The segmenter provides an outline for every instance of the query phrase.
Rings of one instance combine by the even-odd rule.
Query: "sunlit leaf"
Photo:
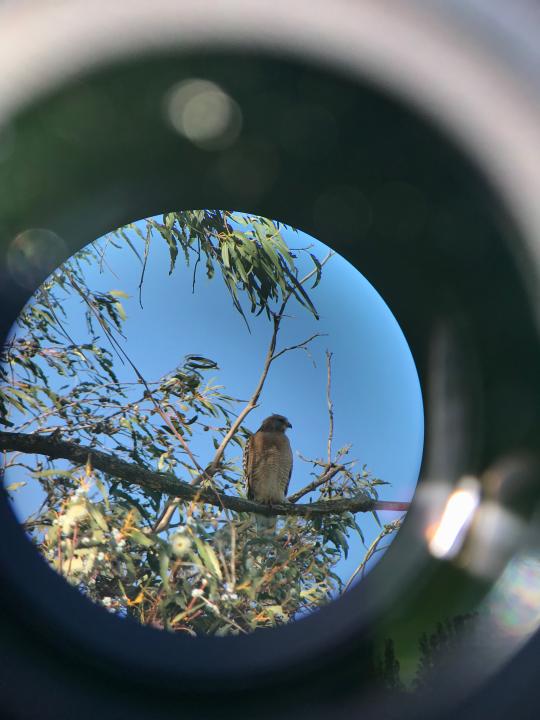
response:
[[[198,552],[204,564],[207,568],[209,570],[219,578],[222,579],[222,573],[217,555],[211,545],[205,543],[197,537],[195,541]]]

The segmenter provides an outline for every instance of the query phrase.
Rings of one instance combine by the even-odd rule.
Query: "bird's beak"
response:
[[[285,425],[289,428],[292,428],[292,424],[291,423],[287,421],[287,425]]]

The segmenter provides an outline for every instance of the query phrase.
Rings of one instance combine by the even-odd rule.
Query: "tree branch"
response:
[[[13,432],[0,432],[0,450],[25,452],[45,455],[51,459],[64,459],[80,465],[85,465],[91,455],[92,467],[109,475],[146,489],[151,489],[185,501],[201,502],[238,512],[247,512],[270,516],[282,515],[311,517],[348,512],[367,512],[375,510],[408,510],[409,503],[382,501],[375,501],[363,494],[352,498],[344,498],[312,503],[296,504],[285,502],[267,506],[239,497],[226,494],[211,488],[196,488],[168,473],[153,472],[136,464],[122,460],[110,454],[76,443],[38,434],[28,434]]]
[[[331,395],[331,361],[333,354],[328,350],[326,350],[327,374],[327,387],[326,392],[329,421],[329,426],[327,446],[328,465],[330,466],[332,462],[332,445],[334,430],[334,422],[333,403]]]
[[[335,465],[331,464],[325,472],[314,480],[296,492],[288,496],[288,501],[294,503],[310,492],[316,489],[330,480],[340,472],[346,469],[343,465]]]
[[[304,348],[313,339],[319,335],[317,334],[297,345],[285,348],[275,354],[278,333],[281,321],[287,304],[292,294],[291,289],[283,299],[282,303],[278,311],[273,314],[273,330],[265,358],[263,368],[256,387],[251,397],[236,418],[218,446],[212,460],[204,470],[200,470],[198,475],[191,481],[191,485],[197,486],[205,479],[211,479],[218,470],[223,455],[227,446],[237,432],[245,418],[255,409],[267,378],[270,367],[274,360],[290,350]],[[154,531],[159,532],[165,529],[171,521],[177,504],[173,501],[164,509],[154,526]],[[301,286],[317,273],[319,269],[315,268],[298,281]],[[334,253],[330,251],[320,263],[320,268],[325,265]]]
[[[301,456],[302,459],[320,466],[324,468],[324,472],[318,477],[302,488],[288,497],[289,502],[295,502],[302,497],[333,479],[339,472],[346,471],[346,466],[332,461],[332,445],[334,430],[334,422],[333,403],[331,395],[331,361],[333,354],[327,348],[326,353],[327,377],[326,396],[329,421],[329,425],[327,445],[327,462],[315,461],[310,461]],[[340,453],[337,454],[339,459]]]
[[[239,414],[220,443],[211,462],[204,471],[192,481],[193,486],[199,483],[207,476],[212,476],[217,470],[222,457],[227,446],[238,430],[247,415],[256,407],[267,377],[272,362],[289,348],[286,348],[274,355],[281,319],[293,291],[289,291],[283,300],[279,309],[273,316],[273,330],[260,377],[254,392],[246,405]],[[298,283],[302,285],[317,273],[316,268],[304,276]],[[325,265],[334,253],[330,251],[320,263],[321,268]],[[317,335],[316,333],[313,337],[289,349],[295,349],[306,344]]]
[[[345,585],[343,589],[343,593],[347,591],[358,574],[364,575],[365,569],[369,560],[374,556],[376,552],[382,549],[379,545],[383,538],[399,529],[402,523],[402,518],[397,519],[385,525],[379,534],[370,545],[362,562],[358,565]]]
[[[288,352],[298,349],[302,349],[307,351],[306,346],[312,341],[318,337],[326,336],[326,333],[315,333],[305,340],[297,344],[285,347],[281,350],[273,355],[271,359],[271,362],[275,361],[278,358]]]
[[[70,272],[66,269],[64,269],[66,276],[75,290],[80,296],[82,300],[86,303],[98,321],[111,345],[123,364],[122,356],[124,357],[135,373],[137,377],[145,388],[147,395],[154,405],[156,411],[160,416],[180,443],[196,469],[203,477],[205,473],[192,453],[187,443],[182,436],[176,429],[168,416],[163,410],[154,397],[151,388],[141,373],[117,340],[104,321],[96,310],[93,303],[78,285]]]

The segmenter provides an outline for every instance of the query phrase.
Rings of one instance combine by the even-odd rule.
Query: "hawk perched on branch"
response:
[[[247,498],[260,503],[272,504],[284,501],[288,488],[292,470],[293,459],[291,447],[288,438],[285,434],[286,429],[292,427],[287,418],[281,415],[275,414],[265,419],[256,433],[251,436],[246,443],[243,458],[243,466],[247,489]],[[257,516],[258,527],[275,527],[275,518],[264,518]]]

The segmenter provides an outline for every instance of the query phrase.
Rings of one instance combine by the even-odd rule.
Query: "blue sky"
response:
[[[308,353],[298,350],[286,354],[273,364],[258,407],[248,418],[245,425],[255,431],[263,418],[275,412],[286,415],[294,427],[288,432],[295,457],[290,493],[309,482],[311,466],[301,461],[296,452],[308,457],[325,457],[328,427],[325,350],[333,352],[334,449],[352,443],[350,458],[357,458],[360,467],[365,463],[374,475],[392,484],[381,487],[380,499],[407,501],[412,497],[418,477],[423,447],[423,411],[418,377],[406,340],[388,307],[367,280],[344,259],[335,254],[324,268],[322,280],[311,296],[321,317],[318,321],[294,300],[290,301],[279,335],[278,348],[295,344],[317,332],[327,334],[311,342]],[[169,255],[164,241],[158,236],[153,240],[143,288],[143,310],[138,303],[139,263],[130,249],[108,248],[108,266],[102,274],[97,267],[87,272],[88,285],[101,290],[121,289],[131,296],[123,302],[127,315],[125,327],[127,353],[147,380],[154,380],[176,367],[187,353],[199,354],[216,360],[220,369],[213,375],[229,395],[248,400],[258,380],[272,329],[265,316],[248,317],[251,333],[234,307],[219,275],[208,281],[200,265],[194,294],[192,290],[193,268],[186,268],[180,256],[174,274],[168,275]],[[322,260],[328,248],[307,235],[284,229],[283,238],[292,249],[312,245],[311,251]],[[65,306],[70,318],[70,332],[81,342],[85,340],[82,308],[77,299]],[[360,538],[353,538],[349,558],[340,563],[339,572],[345,580],[364,556]],[[210,458],[211,446],[208,432],[193,438],[192,447],[203,466]],[[25,517],[38,498],[30,486],[17,494],[18,514]],[[367,545],[379,530],[371,516],[359,517]],[[119,371],[120,380],[134,380],[133,371],[126,365]],[[311,270],[311,261],[299,255],[300,269]],[[382,523],[398,516],[394,513],[380,513]],[[16,479],[11,473],[7,483]]]

